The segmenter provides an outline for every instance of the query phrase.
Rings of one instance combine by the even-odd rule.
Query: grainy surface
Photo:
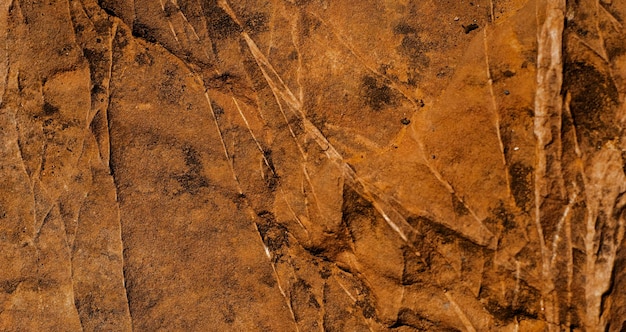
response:
[[[626,283],[624,137],[626,78],[626,2],[613,0],[476,0],[472,1],[352,0],[0,0],[0,311],[0,331],[624,331],[626,327]]]

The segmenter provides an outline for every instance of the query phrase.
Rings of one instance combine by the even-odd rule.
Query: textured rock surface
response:
[[[477,0],[471,1],[230,0],[1,0],[0,13],[0,331],[454,331],[624,331],[626,327],[626,281],[624,139],[626,76],[626,2],[603,0]]]

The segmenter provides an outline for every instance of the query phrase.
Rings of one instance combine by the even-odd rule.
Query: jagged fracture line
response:
[[[388,207],[398,217],[399,223],[391,219],[384,208],[376,198],[381,196],[374,194],[368,189],[364,180],[357,176],[354,170],[349,166],[316,126],[311,123],[306,117],[302,110],[302,103],[298,101],[268,60],[258,48],[255,43],[245,31],[241,33],[266,80],[278,100],[277,94],[286,102],[290,105],[292,110],[300,118],[303,123],[305,131],[313,137],[320,147],[324,149],[327,157],[342,166],[344,176],[348,179],[361,195],[368,198],[376,209],[383,217],[386,222],[391,228],[395,232],[401,237],[404,242],[413,247],[407,237],[407,231],[402,230],[405,228],[414,231],[413,227],[392,207]],[[241,25],[233,10],[231,9],[226,0],[220,0],[219,3],[222,8],[237,23]],[[282,89],[278,88],[273,80],[263,68],[264,66],[270,69],[281,85]],[[404,227],[398,226],[400,222]],[[277,101],[280,107],[280,102]]]
[[[262,158],[265,164],[270,170],[274,176],[278,176],[275,171],[271,164],[267,158],[264,150],[254,133],[236,98],[232,96],[232,99],[236,107],[248,130],[258,149],[261,153]],[[308,234],[306,227],[304,226],[286,198],[283,188],[280,188],[281,193],[289,209],[292,213],[295,219],[301,228]]]
[[[255,142],[258,149],[261,153],[262,158],[265,164],[270,170],[274,176],[278,176],[267,158],[263,149],[251,128],[247,119],[243,113],[236,98],[232,97],[234,103],[250,134],[252,138]],[[293,209],[293,208],[287,198],[283,188],[280,188],[281,195],[291,213],[298,224],[308,235],[308,231],[302,222]]]
[[[259,58],[259,56],[252,53],[258,66],[262,73],[271,90],[283,118],[293,139],[305,161],[307,160],[307,155],[306,153],[300,144],[294,131],[290,123],[284,110],[281,102],[279,96],[281,94],[279,89],[264,68]],[[298,107],[300,106],[291,104],[286,99],[282,98],[284,100],[293,107]],[[302,118],[305,115],[301,114]],[[263,117],[261,113],[261,117]]]
[[[537,38],[538,45],[537,66],[537,88],[535,99],[534,133],[537,138],[536,154],[537,156],[535,176],[535,225],[538,234],[542,261],[542,273],[545,280],[542,292],[542,302],[548,301],[547,308],[543,307],[550,331],[554,330],[553,323],[558,323],[558,303],[555,297],[553,277],[548,256],[541,220],[541,205],[543,201],[543,194],[546,189],[545,181],[547,166],[547,156],[545,150],[546,146],[552,141],[552,137],[550,124],[551,112],[560,112],[562,106],[560,96],[562,81],[562,39],[564,20],[565,0],[547,0],[546,5],[545,19],[542,25],[537,24],[539,28]]]
[[[486,72],[488,80],[489,89],[494,116],[496,131],[503,163],[506,183],[507,193],[508,197],[512,197],[511,190],[510,177],[509,173],[507,169],[507,165],[505,153],[505,149],[501,134],[500,123],[500,116],[497,104],[493,86],[493,81],[490,68],[489,51],[487,37],[487,33],[488,25],[483,30],[484,51],[486,66]],[[492,17],[492,23],[493,21],[493,2],[491,3]]]
[[[284,298],[293,320],[297,332],[299,332],[299,327],[297,323],[296,316],[292,306],[291,302],[288,298],[286,293],[281,285],[281,281],[276,268],[276,264],[272,260],[272,256],[270,251],[263,241],[260,231],[256,222],[253,222],[256,231],[263,247],[266,255],[270,261],[271,266],[276,280],[279,291]]]

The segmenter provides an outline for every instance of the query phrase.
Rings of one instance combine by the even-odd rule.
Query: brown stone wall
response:
[[[624,127],[626,119],[626,1],[615,0],[0,0],[0,331],[626,331],[626,192]]]

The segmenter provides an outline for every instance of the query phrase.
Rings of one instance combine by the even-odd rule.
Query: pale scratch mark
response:
[[[495,23],[494,5],[494,1],[492,0],[490,0],[490,20],[492,24]]]
[[[300,108],[300,104],[293,100],[289,101],[281,91],[274,81],[269,75],[262,64],[263,63],[259,56],[252,52],[254,58],[266,81],[272,92],[277,103],[278,107],[291,135],[295,142],[304,160],[307,160],[307,155],[302,147],[299,142],[291,124],[288,119],[281,102],[281,99],[288,103],[291,107],[297,110],[301,114],[295,114],[300,117],[305,118],[304,114]]]
[[[593,47],[588,43],[575,34],[571,34],[573,37],[575,39],[584,46],[588,49],[594,53],[605,62],[609,64],[609,60],[604,49],[601,50],[603,51],[600,51]],[[601,40],[602,44],[605,41]]]
[[[306,166],[305,164],[302,165],[303,171],[304,176],[305,174],[305,178],[309,185],[311,189],[311,192],[315,201],[315,204],[321,216],[322,214],[322,210],[320,204],[319,206],[319,201],[320,201],[317,195],[311,179]]]
[[[355,304],[357,301],[356,297],[352,295],[350,291],[343,285],[335,275],[333,275],[333,277],[340,287]]]
[[[280,190],[281,194],[281,196],[285,202],[290,212],[300,227],[304,230],[305,234],[309,235],[308,234],[308,230],[304,225],[301,220],[297,215],[287,198],[285,191],[281,188]]]
[[[192,24],[189,22],[187,18],[183,12],[178,6],[177,4],[176,4],[178,11],[181,17],[185,22],[186,24],[190,29],[196,41],[200,41],[200,38]]]
[[[258,61],[257,64],[270,88],[278,106],[280,112],[294,141],[298,148],[305,161],[307,160],[307,155],[300,143],[296,135],[284,109],[280,100],[279,95],[283,97],[280,91],[274,82],[269,76],[261,64]],[[301,111],[300,117],[304,117],[304,115]],[[281,99],[286,101],[284,98]]]
[[[581,167],[582,167],[582,153],[580,147],[580,145],[578,139],[576,126],[574,122],[573,121],[573,117],[571,113],[570,105],[571,101],[571,93],[568,91],[566,94],[563,108],[565,112],[565,115],[569,117],[572,121],[572,126],[571,126],[573,134],[574,145],[574,149],[575,153],[579,160],[581,160]],[[580,168],[582,169],[581,170],[584,174],[584,168]]]
[[[544,21],[539,27],[537,34],[538,49],[537,54],[537,85],[535,99],[534,133],[537,139],[536,152],[537,157],[535,171],[535,203],[534,220],[540,247],[542,263],[542,274],[545,281],[542,288],[542,310],[545,314],[547,323],[558,323],[558,302],[554,293],[554,282],[544,236],[541,220],[543,198],[548,192],[546,180],[548,163],[547,146],[553,141],[552,128],[552,119],[554,114],[560,115],[563,102],[560,95],[562,84],[563,67],[562,58],[565,0],[547,0]],[[553,324],[549,324],[549,332],[554,330]]]
[[[603,6],[601,4],[600,7],[602,10],[609,18],[614,25],[620,28],[623,28],[623,24],[611,13]],[[617,31],[619,31],[619,29],[615,28],[613,28]]]
[[[359,303],[355,296],[353,296],[350,292],[339,280],[334,274],[333,277],[333,278],[342,289],[345,293],[352,301],[355,304]],[[370,322],[364,317],[363,317],[367,325],[368,325],[368,329],[373,332],[374,331],[371,326]],[[403,290],[404,292],[404,288],[403,286]]]
[[[448,291],[444,291],[444,294],[452,306],[454,310],[458,317],[465,327],[467,332],[476,332],[476,330],[471,322],[453,298]]]
[[[271,72],[278,80],[282,88],[283,89],[278,89],[278,92],[284,100],[288,103],[303,116],[301,108],[302,108],[302,103],[293,94],[284,81],[264,54],[260,50],[254,41],[247,32],[243,31],[241,34],[257,63],[263,72],[264,70],[260,64],[268,68]],[[236,23],[240,26],[243,26],[235,13],[226,0],[218,0],[219,5],[231,18]],[[266,76],[266,80],[271,81],[274,86],[273,80],[268,80],[267,73],[264,72],[264,76]]]
[[[347,133],[356,140],[364,145],[369,149],[375,151],[379,151],[384,148],[372,140],[360,134],[358,130],[328,123],[326,123],[324,127],[331,130],[344,131],[342,132]]]
[[[2,56],[2,66],[0,70],[0,74],[3,78],[0,84],[0,105],[2,102],[8,85],[9,71],[10,62],[9,61],[9,42],[8,33],[3,36],[4,40],[4,48]],[[5,31],[8,25],[8,20],[7,18],[9,9],[12,5],[12,1],[5,1],[1,9],[0,16],[0,30]]]
[[[259,50],[257,45],[250,37],[246,32],[242,32],[242,35],[257,62],[262,64],[270,70],[273,75],[277,78],[281,88],[277,90],[283,99],[292,106],[292,108],[302,113],[302,102],[295,97],[292,92],[268,60],[263,53]]]
[[[176,41],[180,48],[182,46],[179,40],[176,32],[171,21],[168,16],[168,18],[167,19],[169,28],[172,33],[172,34]],[[166,13],[165,5],[164,0],[159,0],[159,3],[161,7],[163,12]]]
[[[423,163],[441,184],[453,195],[460,201],[469,212],[470,214],[477,223],[479,225],[483,228],[488,237],[493,238],[495,235],[488,230],[488,229],[480,219],[471,206],[469,206],[461,196],[457,194],[451,183],[444,179],[440,173],[429,161],[422,152],[423,159]],[[476,239],[472,236],[467,236],[466,236],[479,244],[483,245],[487,245],[490,243]],[[423,142],[418,142],[423,152],[424,151]],[[493,249],[497,249],[497,243],[490,245],[490,247],[496,247]]]
[[[212,102],[210,98],[207,90],[202,79],[196,76],[196,80],[200,82],[204,88],[204,96],[213,119],[222,145],[223,150],[226,160],[229,165],[232,174],[236,184],[238,192],[240,195],[244,193],[243,192],[240,182],[236,174],[233,161],[228,152],[222,131],[219,125],[215,111],[213,108]]]
[[[111,31],[111,35],[109,39],[109,63],[107,85],[107,98],[111,99],[111,84],[113,72],[113,42],[117,34],[118,24],[117,20],[114,20],[112,26]],[[108,121],[108,111],[109,103],[108,103],[103,111],[103,115],[105,119],[104,122],[107,128],[106,133],[107,136],[104,156],[102,156],[105,165],[107,169],[110,169],[111,148],[110,135],[110,131]]]
[[[561,217],[558,222],[553,241],[552,246],[552,250],[551,261],[550,265],[552,270],[555,266],[557,257],[558,246],[560,242],[561,238],[560,234],[563,227],[569,218],[569,215],[572,207],[576,202],[578,194],[577,192],[574,192],[573,197],[571,197],[569,202],[565,208]]]
[[[271,170],[274,175],[277,175],[274,170],[270,163],[265,154],[265,151],[256,137],[246,117],[243,113],[242,109],[241,109],[237,100],[235,97],[231,97],[235,105],[249,132],[259,151],[261,152],[262,158],[267,167]]]
[[[177,43],[181,48],[182,46],[175,30],[171,21],[169,20],[168,19],[168,24],[171,32]]]
[[[500,123],[501,120],[497,104],[493,86],[493,81],[491,71],[489,56],[489,51],[487,33],[487,26],[483,30],[484,52],[486,67],[486,72],[488,81],[488,85],[490,94],[495,123],[495,127],[498,140],[503,163],[506,183],[507,193],[508,197],[512,197],[511,191],[510,176],[507,170],[507,165],[505,153],[505,149],[501,134]],[[493,10],[493,2],[492,4],[492,12]]]
[[[296,69],[296,81],[298,85],[298,98],[302,104],[304,100],[304,95],[303,86],[301,81],[302,71],[303,66],[302,65],[302,54],[300,50],[300,41],[298,37],[298,30],[299,16],[294,16],[297,18],[292,19],[291,30],[291,39],[295,49],[298,58],[297,59],[298,65]]]
[[[567,243],[567,254],[568,258],[567,265],[567,305],[569,309],[572,305],[573,295],[572,290],[572,286],[574,275],[574,265],[573,250],[572,231],[571,218],[566,219],[565,231],[565,235]],[[566,326],[571,328],[572,322],[571,311],[568,309],[566,317]]]

